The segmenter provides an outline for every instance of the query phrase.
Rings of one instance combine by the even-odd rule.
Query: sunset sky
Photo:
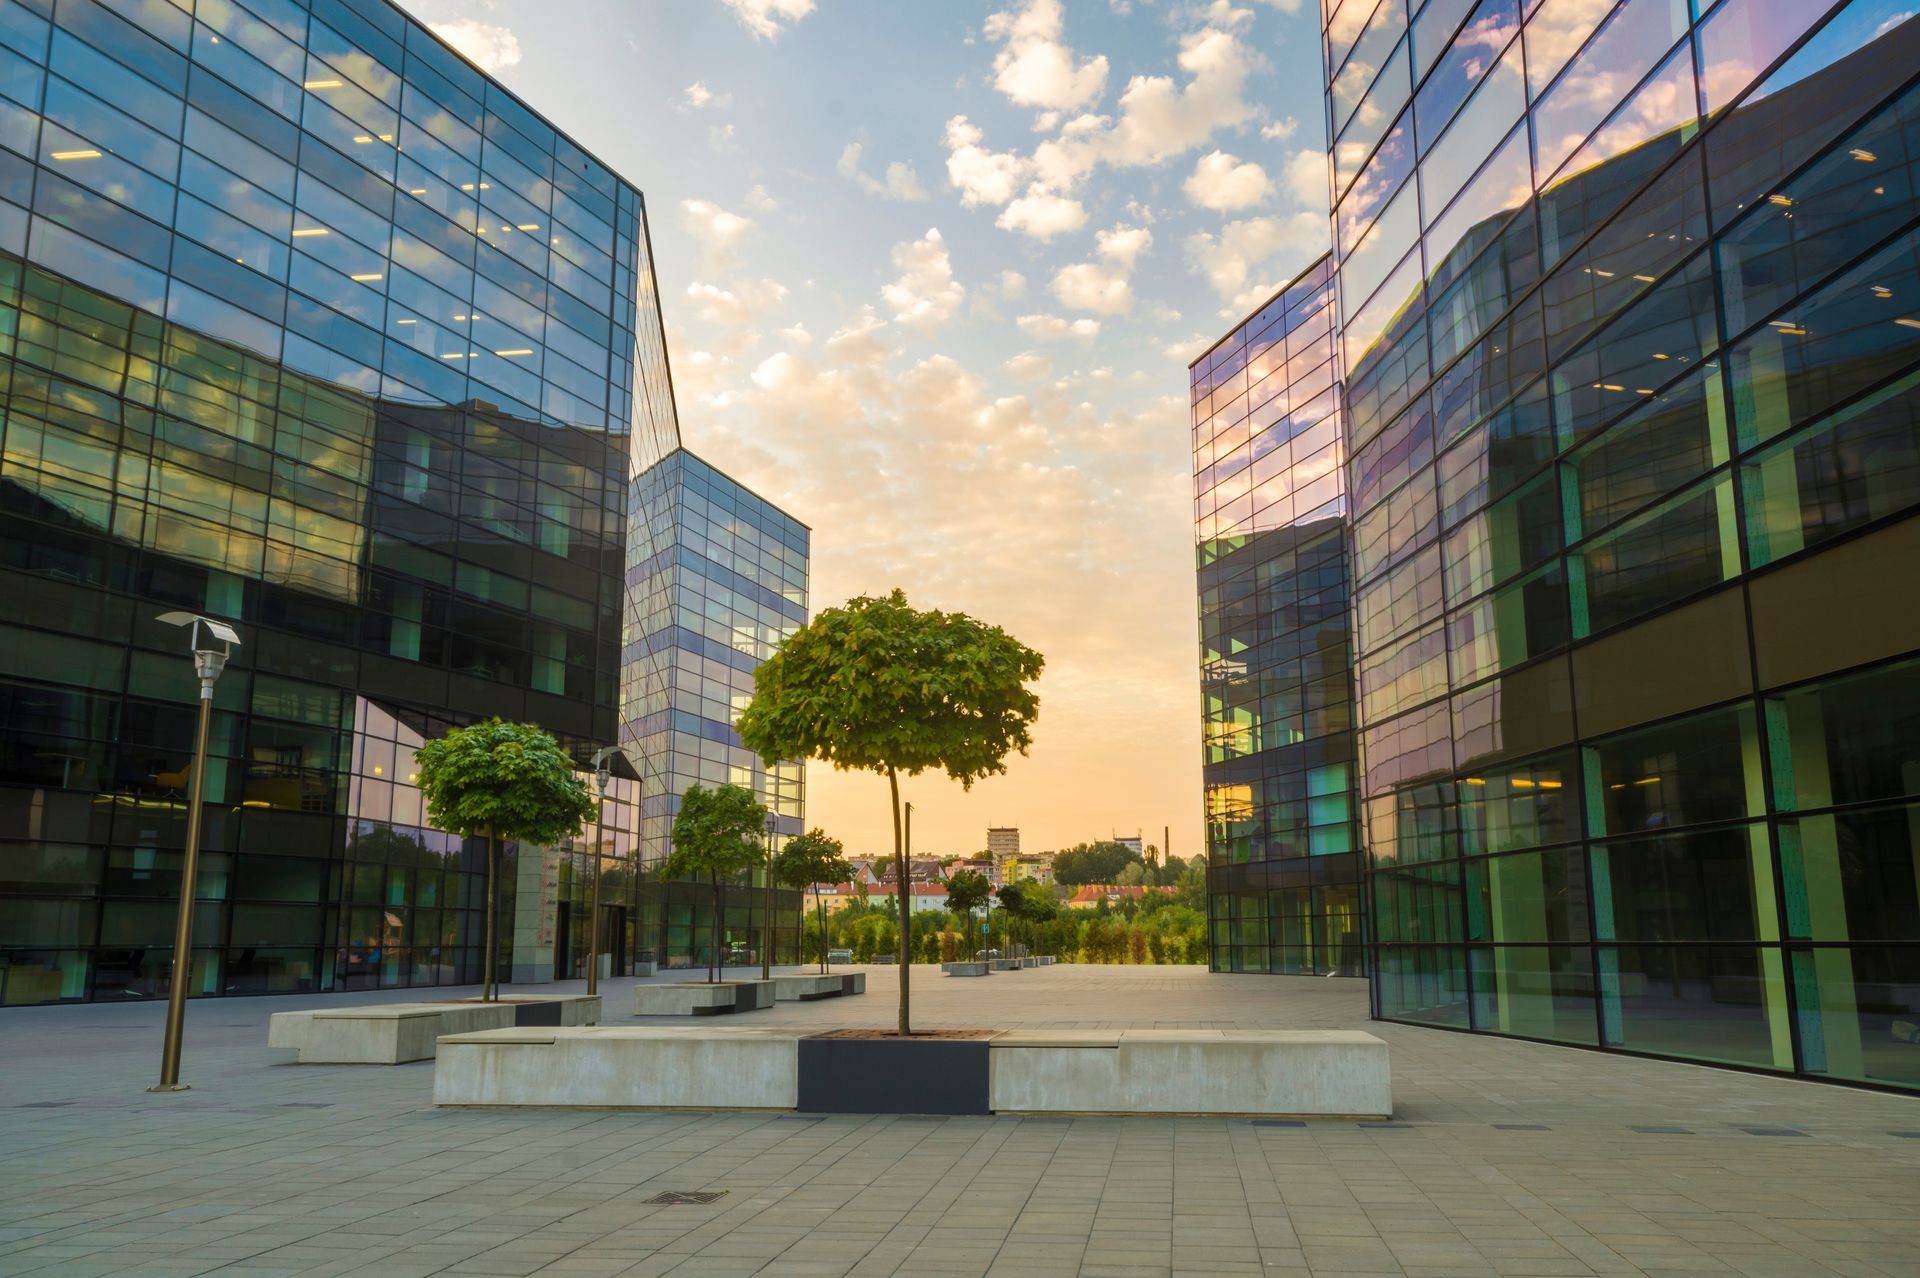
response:
[[[1202,848],[1199,709],[1185,363],[1326,247],[1315,0],[1017,0],[406,0],[402,2],[646,193],[683,437],[690,448],[813,527],[813,607],[901,585],[915,604],[962,610],[1001,625],[1048,657],[1033,753],[970,792],[927,776],[911,783],[917,852],[977,851],[989,824],[1018,825],[1030,851],[1136,830],[1184,855]],[[808,767],[808,818],[862,853],[891,846],[884,780]]]

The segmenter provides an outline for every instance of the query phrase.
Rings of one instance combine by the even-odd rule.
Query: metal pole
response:
[[[773,841],[776,818],[770,810],[766,819],[765,907],[763,917],[762,980],[771,979],[773,932],[774,886],[774,868]]]
[[[164,1033],[161,1078],[159,1084],[147,1090],[154,1092],[189,1090],[179,1080],[187,986],[190,979],[192,920],[203,812],[207,750],[215,675],[202,674],[186,838],[181,875],[180,898],[177,912],[173,964]]]
[[[590,907],[589,938],[589,961],[585,992],[590,996],[597,994],[599,939],[600,882],[603,870],[601,859],[601,847],[604,840],[604,815],[607,781],[603,773],[599,780],[600,805],[597,815],[597,836],[591,849],[593,874]]]

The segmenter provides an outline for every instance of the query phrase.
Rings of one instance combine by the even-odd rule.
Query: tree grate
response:
[[[725,1196],[730,1191],[666,1191],[646,1200],[647,1205],[701,1205],[710,1204]]]

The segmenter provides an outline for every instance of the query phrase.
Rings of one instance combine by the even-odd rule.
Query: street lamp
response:
[[[190,650],[200,683],[198,716],[194,752],[190,770],[189,812],[181,874],[172,969],[164,1034],[161,1079],[149,1092],[189,1090],[179,1079],[186,993],[190,978],[192,916],[202,824],[207,751],[214,687],[240,637],[230,624],[178,610],[158,616],[160,623],[189,628]]]
[[[625,747],[613,744],[598,750],[591,758],[600,802],[597,820],[598,836],[592,849],[593,873],[590,907],[589,936],[589,958],[586,992],[590,997],[597,993],[599,946],[599,920],[602,867],[600,850],[604,835],[604,809],[611,777],[611,760],[616,756],[625,756]]]
[[[774,861],[773,842],[778,817],[770,807],[765,816],[766,846],[765,893],[765,905],[763,921],[762,980],[771,980],[773,933],[774,886]]]

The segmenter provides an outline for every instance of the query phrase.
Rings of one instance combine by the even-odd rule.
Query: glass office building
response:
[[[1893,1087],[1920,1087],[1920,634],[1912,603],[1920,545],[1920,21],[1900,2],[1807,0],[1347,0],[1325,6],[1333,216],[1353,517],[1354,621],[1375,1013],[1389,1019]]]
[[[394,7],[379,0],[0,1],[0,600],[0,982],[4,1004],[157,995],[169,971],[196,702],[190,663],[160,611],[195,610],[236,622],[244,643],[219,685],[206,780],[207,828],[195,916],[195,995],[464,982],[478,975],[482,853],[425,825],[410,748],[453,725],[492,715],[541,723],[581,756],[615,740],[630,456],[652,461],[677,445],[640,194]],[[581,860],[605,852],[611,910],[630,900],[635,793],[620,781],[604,828],[574,848],[505,857],[502,970],[535,981],[575,965]],[[615,955],[630,951],[630,919],[613,913]]]
[[[679,448],[634,479],[626,583],[627,631],[621,704],[622,738],[631,748],[643,784],[637,828],[646,943],[664,966],[705,966],[709,945],[734,961],[759,962],[767,898],[761,872],[726,896],[724,922],[716,932],[708,884],[665,880],[659,873],[682,796],[693,784],[746,786],[772,811],[774,844],[804,830],[803,765],[796,761],[769,768],[741,743],[732,725],[754,694],[754,670],[807,621],[809,529],[692,453]],[[800,893],[782,888],[774,893],[775,956],[798,962]]]
[[[1212,966],[1223,971],[1356,975],[1362,970],[1361,860],[1356,820],[1352,674],[1347,618],[1351,605],[1343,445],[1334,355],[1335,331],[1331,263],[1322,258],[1190,366],[1192,403]]]

